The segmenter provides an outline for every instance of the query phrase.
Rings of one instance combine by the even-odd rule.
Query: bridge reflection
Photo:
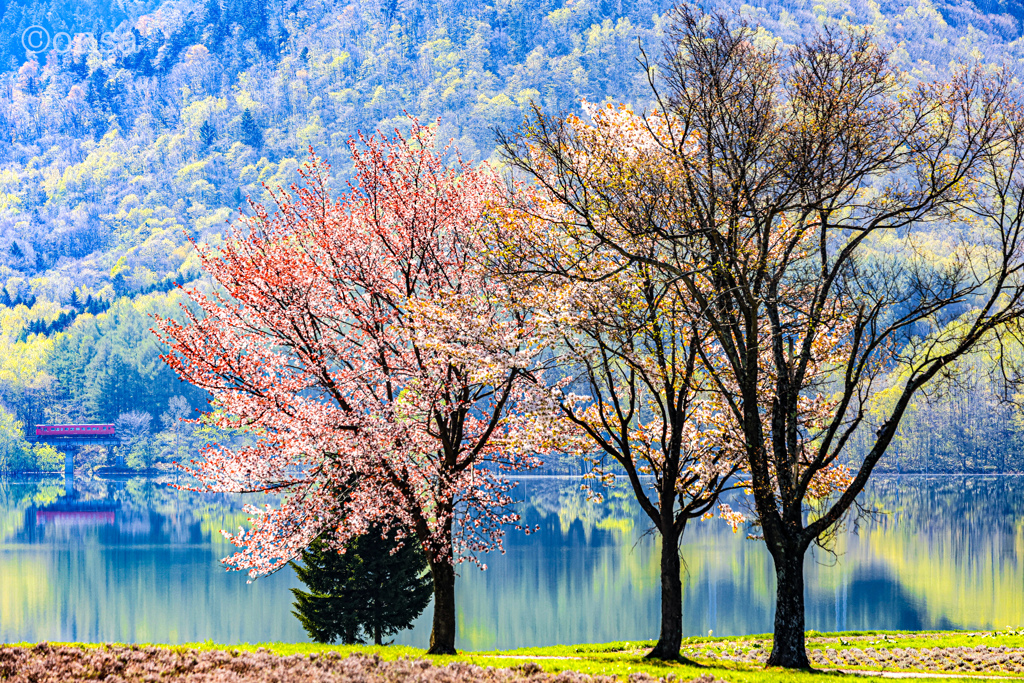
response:
[[[116,524],[116,514],[121,504],[111,499],[93,500],[79,500],[74,485],[74,469],[66,469],[64,479],[65,495],[52,503],[30,507],[26,512],[27,518],[34,518],[36,526],[67,527],[85,527],[111,525]]]
[[[48,506],[35,510],[35,521],[37,525],[44,526],[48,525],[65,526],[88,526],[114,524],[116,520],[116,508],[104,506],[98,509],[96,505],[89,503],[74,502]]]

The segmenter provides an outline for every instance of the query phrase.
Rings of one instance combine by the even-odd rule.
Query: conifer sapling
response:
[[[384,638],[410,627],[430,602],[433,588],[426,559],[417,544],[406,542],[395,551],[397,543],[394,533],[382,534],[380,528],[372,528],[368,533],[352,540],[343,554],[316,538],[301,554],[303,564],[291,563],[297,575],[309,590],[292,589],[295,599],[293,614],[297,617],[310,637],[316,642],[329,643],[339,640],[345,644],[363,643],[365,638],[372,638],[375,645],[382,645]]]

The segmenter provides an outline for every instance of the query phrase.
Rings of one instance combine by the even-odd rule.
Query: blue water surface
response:
[[[242,497],[185,492],[167,486],[168,479],[78,479],[71,490],[62,479],[7,479],[0,480],[0,642],[41,641],[225,643],[308,640],[291,611],[291,588],[299,585],[290,569],[248,584],[245,574],[225,571],[218,561],[232,551],[219,532],[246,524]],[[998,628],[1024,625],[1024,477],[878,477],[861,498],[871,514],[848,523],[828,551],[816,550],[806,564],[808,628],[819,630]],[[627,488],[607,490],[601,503],[586,499],[576,478],[523,477],[518,489],[524,521],[541,529],[528,536],[510,529],[505,554],[486,557],[487,571],[462,564],[457,586],[458,647],[466,650],[656,638],[659,612],[658,541]],[[683,539],[685,633],[735,635],[771,631],[774,582],[771,561],[762,544],[715,520],[691,523]],[[424,647],[429,640],[430,607],[410,630],[398,635],[396,642]]]

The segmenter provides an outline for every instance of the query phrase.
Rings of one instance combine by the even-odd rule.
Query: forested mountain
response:
[[[51,420],[112,420],[133,409],[159,419],[179,394],[195,409],[203,404],[203,393],[181,385],[157,357],[159,349],[148,331],[150,313],[173,313],[177,300],[173,285],[200,277],[187,235],[213,243],[246,198],[267,200],[263,186],[289,185],[310,147],[333,163],[340,178],[347,176],[345,141],[356,132],[409,127],[406,113],[438,122],[440,139],[453,138],[464,157],[494,158],[494,129],[514,127],[532,101],[551,111],[579,111],[580,100],[617,100],[643,109],[651,99],[646,77],[636,61],[641,47],[656,60],[670,0],[497,0],[489,4],[464,0],[367,0],[363,2],[280,0],[134,1],[0,0],[0,157],[0,408],[28,426]],[[869,23],[894,49],[899,64],[921,79],[941,75],[953,64],[974,60],[1019,65],[1024,55],[1021,29],[1024,11],[1017,0],[933,1],[786,0],[759,4],[718,2],[761,26],[756,39],[792,44],[825,22]],[[1013,411],[997,401],[972,401],[992,388],[982,382],[934,408],[923,406],[910,418],[903,447],[924,470],[922,451],[930,448],[927,469],[1021,469],[1024,462],[992,456],[1023,433]],[[967,431],[953,412],[956,403],[994,406]],[[941,434],[940,444],[926,447],[920,436]],[[943,251],[942,226],[936,226],[935,250]]]

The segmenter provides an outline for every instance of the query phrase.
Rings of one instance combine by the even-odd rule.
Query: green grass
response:
[[[563,645],[495,651],[466,651],[454,656],[427,656],[422,649],[404,646],[342,646],[280,642],[234,645],[217,644],[210,641],[177,645],[157,645],[172,649],[227,650],[255,650],[262,647],[278,655],[286,655],[336,652],[343,656],[356,652],[379,655],[384,661],[403,658],[428,659],[441,666],[455,660],[483,666],[510,668],[533,662],[546,672],[573,670],[592,675],[613,675],[625,680],[633,673],[645,672],[656,678],[674,677],[681,682],[706,674],[734,683],[805,683],[829,681],[862,681],[883,680],[879,677],[825,672],[797,672],[774,668],[768,669],[756,664],[714,661],[702,655],[726,650],[771,649],[770,634],[738,637],[704,637],[683,639],[683,650],[700,649],[695,663],[647,661],[643,656],[653,645],[653,641],[627,641],[597,644]],[[993,647],[1024,648],[1024,629],[1003,631],[929,632],[876,632],[808,633],[808,648],[935,648],[988,646]],[[995,672],[972,675],[1009,677],[1024,680],[1024,675]],[[95,644],[71,644],[86,647],[103,647]],[[963,674],[955,678],[930,680],[962,680]]]

